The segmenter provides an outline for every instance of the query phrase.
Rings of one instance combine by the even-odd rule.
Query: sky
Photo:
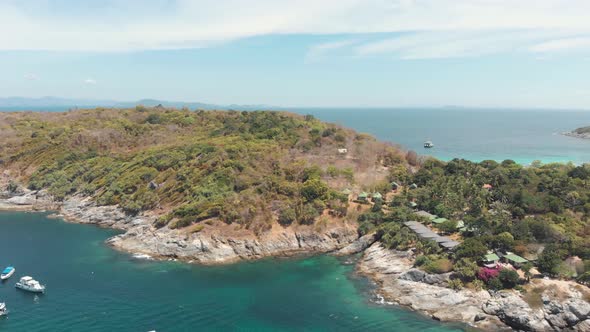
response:
[[[18,96],[31,97],[49,96],[130,101],[145,98],[225,104],[261,104],[300,107],[401,107],[441,106],[590,109],[590,1],[582,0],[158,0],[0,0],[0,97]]]

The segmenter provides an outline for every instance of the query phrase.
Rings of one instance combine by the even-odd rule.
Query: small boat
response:
[[[15,287],[26,291],[37,293],[43,293],[45,290],[45,286],[40,284],[40,283],[29,276],[24,276],[16,283]]]
[[[8,310],[5,303],[0,302],[0,317],[6,315],[8,312]]]
[[[6,280],[10,278],[15,272],[15,268],[11,266],[9,266],[5,268],[0,275],[0,280]]]
[[[425,141],[424,144],[424,148],[433,148],[434,146],[435,145],[431,142],[433,141]]]

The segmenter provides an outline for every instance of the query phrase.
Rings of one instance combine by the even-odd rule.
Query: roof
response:
[[[368,197],[368,193],[364,192],[362,192],[357,196],[360,198],[366,198]]]
[[[412,207],[416,207],[418,204],[415,202],[410,202],[410,206]]]
[[[512,253],[507,253],[509,254],[504,255],[505,258],[513,262],[518,263],[525,263],[529,261],[522,257]]]
[[[394,181],[395,182],[390,182],[392,183],[389,185],[394,186],[398,187],[400,185],[398,183]]]
[[[378,192],[376,192],[372,194],[372,197],[375,198],[382,198],[382,194]]]
[[[450,240],[452,241],[441,243],[440,244],[441,246],[447,249],[452,249],[459,245],[460,243],[456,241],[454,241]]]
[[[421,210],[414,213],[419,216],[428,218],[428,219],[432,220],[437,218],[438,217],[426,211]]]
[[[465,224],[464,226],[464,222],[463,220],[459,220],[457,223],[457,228],[459,229],[464,228]]]
[[[349,189],[344,189],[343,191],[342,189],[342,193],[347,195],[351,194],[351,190]]]
[[[435,218],[437,219],[433,219],[432,222],[438,224],[440,224],[448,221],[448,219],[444,218]]]
[[[498,261],[500,258],[494,253],[490,253],[492,254],[487,254],[483,257],[485,257],[485,261]]]

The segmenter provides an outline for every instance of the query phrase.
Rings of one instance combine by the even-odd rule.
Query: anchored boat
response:
[[[10,278],[15,272],[15,268],[11,266],[9,266],[5,268],[0,275],[0,280],[6,280]]]
[[[6,307],[6,304],[1,302],[0,303],[0,317],[5,315],[9,312],[8,311]]]
[[[434,146],[433,142],[431,141],[425,141],[424,144],[424,148],[433,148]]]
[[[45,286],[40,284],[40,283],[29,276],[24,276],[16,283],[15,287],[26,291],[37,293],[43,293],[45,290]]]

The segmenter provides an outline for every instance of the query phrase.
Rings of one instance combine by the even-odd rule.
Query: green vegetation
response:
[[[93,197],[99,205],[118,205],[131,215],[150,209],[161,215],[155,223],[156,227],[182,228],[210,219],[239,224],[257,231],[267,230],[275,220],[286,226],[293,223],[310,224],[327,209],[335,218],[347,215],[348,198],[340,193],[343,185],[352,186],[356,172],[401,163],[398,151],[369,137],[334,125],[323,123],[312,117],[276,112],[198,111],[139,107],[135,109],[101,109],[74,111],[63,113],[0,113],[0,168],[9,170],[32,190],[45,189],[59,201],[76,194]],[[345,160],[337,154],[337,149],[345,146],[358,156],[357,161]],[[17,190],[12,183],[8,189]],[[191,231],[201,231],[198,226]]]
[[[373,212],[360,216],[361,232],[373,229],[381,230],[384,234],[381,240],[386,246],[403,250],[415,246],[420,255],[424,244],[401,223],[410,220],[422,221],[441,233],[452,234],[462,242],[454,251],[445,255],[454,265],[455,275],[466,285],[474,282],[477,265],[488,251],[510,251],[522,256],[538,259],[535,264],[541,272],[556,276],[579,278],[580,282],[587,282],[590,270],[590,165],[556,164],[543,165],[538,162],[526,167],[509,160],[499,163],[492,161],[473,162],[457,159],[447,162],[430,159],[421,163],[417,172],[411,173],[392,169],[388,181],[401,184],[403,189],[388,204],[389,208],[379,215]],[[514,271],[501,270],[497,276],[487,281],[489,288],[511,288],[517,285],[518,277]],[[414,214],[411,205],[416,205],[416,210],[424,210],[450,221],[440,219],[431,221]],[[564,263],[565,259],[576,255],[585,263],[575,269],[570,268]],[[433,257],[419,257],[416,264],[422,268],[428,265],[423,260],[436,261]],[[522,268],[527,280],[530,276],[530,264],[523,263]]]

